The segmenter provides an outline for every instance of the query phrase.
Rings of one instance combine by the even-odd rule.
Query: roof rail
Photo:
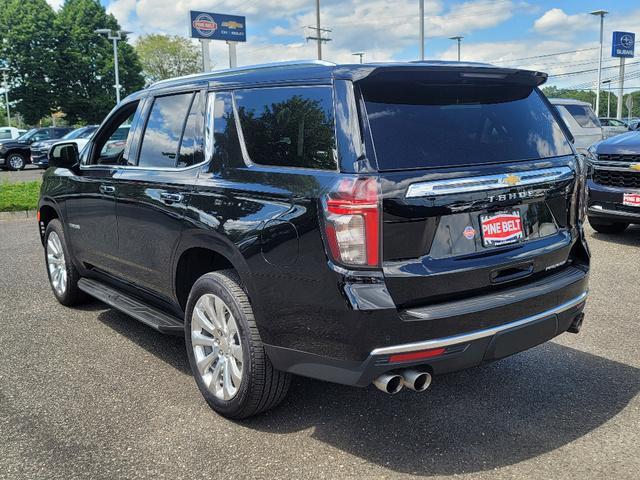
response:
[[[161,80],[150,85],[148,88],[152,88],[156,86],[162,85],[182,80],[196,80],[210,76],[214,76],[223,75],[262,69],[275,68],[291,66],[324,66],[329,67],[336,66],[335,63],[319,60],[297,60],[295,61],[287,61],[250,65],[226,69],[188,75],[169,79]]]

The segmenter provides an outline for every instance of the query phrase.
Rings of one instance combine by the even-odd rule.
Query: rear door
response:
[[[445,77],[416,75],[414,81],[409,75],[395,82],[377,78],[361,84],[361,109],[366,112],[365,126],[375,149],[383,194],[382,259],[386,283],[395,303],[400,307],[438,302],[468,296],[537,278],[566,263],[573,242],[570,230],[576,167],[572,149],[539,89],[516,81],[488,79],[480,76],[473,80],[452,76]]]
[[[117,184],[117,226],[119,241],[118,257],[121,264],[121,275],[123,279],[168,300],[173,296],[172,258],[184,227],[183,217],[196,183],[198,171],[197,165],[203,162],[204,93],[191,86],[189,90],[162,95],[149,100],[153,102],[144,128],[137,163],[121,169]]]

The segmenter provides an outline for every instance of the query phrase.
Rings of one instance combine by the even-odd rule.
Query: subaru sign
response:
[[[630,58],[634,58],[635,40],[635,33],[625,32],[620,32],[616,31],[613,32],[612,49],[612,57]]]
[[[237,16],[197,11],[190,11],[190,26],[192,38],[214,40],[223,40],[237,42],[246,42],[246,24],[244,16]]]

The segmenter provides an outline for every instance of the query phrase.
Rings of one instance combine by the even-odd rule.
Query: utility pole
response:
[[[359,56],[359,63],[362,64],[363,62],[363,58],[365,54],[365,52],[355,52],[351,54],[355,56]]]
[[[9,69],[5,66],[1,68],[3,75],[3,84],[5,100],[6,113],[7,117],[7,125],[11,128],[11,121],[9,101],[8,92],[9,87],[8,86],[7,73]]]
[[[425,34],[424,25],[424,0],[419,0],[419,5],[420,27],[420,60],[423,61],[425,60],[424,39]]]
[[[333,39],[327,37],[323,37],[322,32],[329,33],[332,31],[331,29],[321,28],[320,11],[320,0],[316,0],[316,26],[306,26],[310,29],[315,30],[316,35],[307,36],[305,40],[313,40],[317,41],[317,52],[318,60],[322,60],[322,43],[330,41]]]
[[[599,55],[598,75],[597,80],[596,103],[596,116],[599,116],[600,96],[601,83],[602,69],[602,61],[603,39],[603,35],[604,17],[608,12],[604,10],[597,10],[589,13],[592,15],[600,17],[600,32]]]
[[[457,41],[457,61],[460,62],[461,60],[461,41],[464,37],[459,35],[457,36],[449,37],[450,40],[454,40]]]

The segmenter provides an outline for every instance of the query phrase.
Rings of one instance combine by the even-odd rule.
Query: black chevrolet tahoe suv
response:
[[[28,131],[21,136],[15,139],[0,141],[0,166],[10,170],[22,170],[30,160],[30,147],[33,143],[45,140],[54,139],[59,139],[74,129],[70,127],[48,127],[46,128],[35,128]]]
[[[38,218],[52,292],[63,305],[74,305],[90,295],[162,332],[183,335],[197,386],[215,411],[233,418],[247,417],[274,406],[286,395],[291,373],[363,388],[371,384],[390,394],[405,387],[421,392],[438,375],[498,359],[540,344],[565,331],[579,331],[586,299],[590,256],[583,232],[585,205],[583,163],[571,144],[570,134],[538,88],[547,78],[542,73],[455,62],[336,65],[318,61],[249,67],[164,81],[126,98],[108,116],[79,156],[74,143],[53,146],[42,187]],[[132,125],[120,149],[104,149],[121,124]]]
[[[640,224],[640,132],[634,131],[612,137],[596,144],[589,148],[587,167],[588,178],[587,183],[588,200],[587,204],[589,224],[597,231],[603,233],[621,233],[631,224]]]

